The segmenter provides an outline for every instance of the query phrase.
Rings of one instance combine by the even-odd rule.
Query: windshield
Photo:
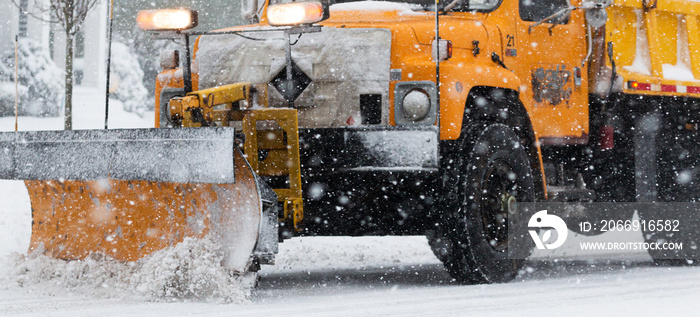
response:
[[[416,11],[434,11],[435,0],[393,0],[395,1],[383,0],[368,1],[360,0],[331,0],[331,4],[348,3],[356,3],[358,7],[356,8],[363,10],[373,9],[373,6],[379,9],[388,7],[381,5],[384,3],[399,3],[404,4],[409,8]],[[489,12],[495,10],[500,4],[501,0],[464,0],[451,11],[482,11]],[[271,3],[284,3],[291,2],[291,0],[271,0]],[[448,0],[444,0],[440,2],[442,7],[447,5],[452,1]]]
[[[369,1],[347,0],[335,0],[330,3],[347,3],[356,2],[360,5],[367,6],[370,10],[372,5],[376,4],[381,5],[380,2],[387,2],[407,4],[408,7],[414,10],[419,11],[434,11],[435,0],[414,0],[392,1],[385,1],[381,0],[377,1],[372,1],[373,3],[359,3],[362,2],[367,2]]]

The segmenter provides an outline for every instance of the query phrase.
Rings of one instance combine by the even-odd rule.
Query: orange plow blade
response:
[[[53,179],[25,180],[32,207],[32,230],[30,251],[41,250],[47,255],[57,258],[71,260],[84,258],[91,253],[101,253],[122,261],[135,261],[153,252],[179,243],[186,237],[201,238],[208,235],[220,243],[225,255],[223,266],[237,272],[246,272],[254,262],[268,263],[277,251],[276,198],[264,183],[259,180],[238,150],[233,146],[219,154],[207,152],[217,160],[229,160],[232,171],[206,172],[214,176],[212,182],[201,182],[211,177],[193,173],[191,166],[188,177],[200,182],[177,182],[165,180],[182,179],[182,173],[169,174],[153,168],[142,170],[154,180],[130,180],[109,178],[93,179],[78,167],[72,169],[70,164],[63,164],[74,175],[83,173],[85,179]],[[211,138],[183,141],[179,134],[174,142],[172,138],[148,138],[150,146],[155,142],[167,142],[181,151],[193,142],[198,149]],[[115,160],[114,148],[119,148],[130,153],[135,153],[133,149],[144,136],[142,131],[133,145],[118,144],[105,147],[111,149],[104,154],[112,157],[110,166],[120,165],[129,166],[131,162]],[[114,142],[103,138],[87,138],[93,143]],[[207,159],[196,159],[198,166],[206,169]],[[32,167],[47,168],[38,160],[33,158]],[[22,176],[21,168],[14,167],[15,177]],[[126,174],[133,173],[113,170],[109,174]],[[191,154],[181,160],[191,160],[198,154]],[[75,139],[75,132],[67,132],[71,139]],[[61,147],[53,139],[54,150]],[[228,135],[221,142],[228,144]],[[216,168],[228,165],[217,163]],[[222,182],[222,175],[230,179]]]

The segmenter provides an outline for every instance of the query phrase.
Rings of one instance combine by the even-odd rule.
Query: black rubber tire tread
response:
[[[446,203],[441,206],[439,226],[427,237],[433,251],[442,262],[450,275],[457,281],[464,284],[499,283],[513,280],[522,267],[524,260],[508,259],[508,252],[499,252],[494,250],[486,239],[482,223],[479,203],[474,198],[481,189],[487,170],[497,161],[507,164],[517,176],[516,180],[519,192],[525,197],[518,197],[519,201],[535,201],[533,177],[525,149],[520,143],[519,139],[510,127],[502,124],[472,124],[464,129],[460,149],[451,157],[446,159],[445,165],[450,167],[441,166],[443,173],[445,193],[456,195],[455,199],[445,199]]]

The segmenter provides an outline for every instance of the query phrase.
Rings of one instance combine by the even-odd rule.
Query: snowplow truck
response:
[[[79,259],[94,251],[125,261],[133,261],[189,237],[213,236],[227,253],[223,266],[240,273],[273,263],[279,241],[301,235],[426,235],[435,254],[455,280],[465,283],[507,282],[517,276],[525,257],[511,258],[508,232],[513,223],[527,225],[530,214],[521,214],[516,206],[539,202],[693,202],[700,196],[695,179],[699,165],[698,123],[700,119],[700,3],[683,0],[483,0],[321,1],[245,0],[241,9],[251,25],[196,33],[197,13],[189,9],[142,10],[137,19],[141,28],[162,38],[177,38],[183,49],[160,52],[162,71],[156,78],[155,129],[3,133],[0,170],[4,178],[25,180],[31,200],[33,218],[31,248],[61,259]],[[668,240],[697,245],[694,236],[646,234],[647,242]],[[534,246],[528,235],[516,246],[528,254]],[[610,219],[631,219],[634,213],[611,210]],[[685,259],[698,259],[697,248],[691,248]]]

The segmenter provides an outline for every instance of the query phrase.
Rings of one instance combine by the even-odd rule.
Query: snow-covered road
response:
[[[431,252],[424,237],[341,237],[295,238],[282,243],[276,266],[267,266],[261,271],[259,285],[252,293],[248,301],[232,304],[218,302],[182,301],[169,302],[155,301],[138,293],[116,288],[106,283],[96,284],[83,281],[77,285],[66,285],[65,280],[49,276],[40,276],[37,282],[28,283],[20,277],[26,273],[17,268],[19,254],[27,251],[31,220],[28,198],[22,182],[0,180],[0,316],[9,316],[259,316],[497,316],[572,315],[576,316],[667,315],[699,315],[700,308],[700,267],[655,267],[644,253],[627,254],[628,261],[614,260],[615,256],[601,255],[592,261],[565,251],[554,258],[536,258],[529,261],[522,275],[512,283],[492,285],[458,285],[453,282]],[[99,92],[79,88],[76,100],[76,126],[80,128],[101,128],[102,122],[93,118],[103,118]],[[114,127],[146,127],[152,124],[150,114],[144,118],[117,111],[111,115]],[[20,129],[61,129],[61,118],[20,118]],[[0,130],[9,130],[13,125],[13,118],[0,118]],[[582,241],[595,238],[573,237]],[[632,236],[625,239],[638,240],[642,238]]]
[[[313,316],[337,315],[446,316],[486,315],[523,316],[546,315],[573,315],[580,316],[603,315],[629,315],[633,313],[644,316],[652,314],[677,313],[681,315],[693,314],[700,306],[697,301],[700,284],[700,273],[697,268],[677,268],[671,269],[650,267],[649,263],[595,262],[570,261],[558,263],[535,261],[529,264],[533,272],[525,275],[520,280],[506,284],[463,286],[452,284],[440,265],[405,266],[380,269],[328,271],[324,272],[265,275],[254,299],[259,302],[243,311],[255,312],[268,310],[265,306],[275,307],[276,312],[288,312],[292,315],[306,313]]]
[[[392,237],[386,238],[366,237],[362,238],[309,238],[293,239],[284,243],[279,267],[266,267],[262,272],[259,286],[252,294],[250,302],[235,304],[188,302],[152,302],[136,296],[102,289],[66,289],[49,282],[28,287],[5,285],[0,289],[0,315],[27,316],[144,316],[164,315],[241,316],[499,316],[569,315],[582,316],[658,315],[663,314],[694,315],[699,311],[700,269],[696,267],[665,268],[653,266],[649,261],[566,261],[534,260],[528,263],[528,271],[516,281],[507,284],[489,285],[455,285],[431,253],[423,237]]]

